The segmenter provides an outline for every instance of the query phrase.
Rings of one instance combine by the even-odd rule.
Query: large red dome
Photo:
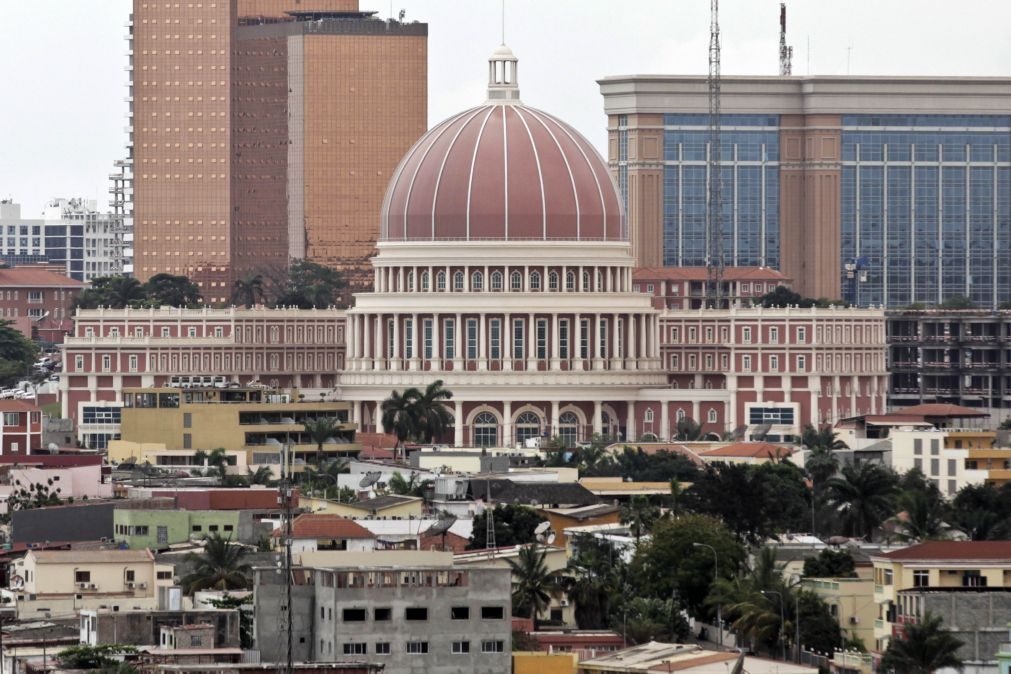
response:
[[[381,212],[381,239],[386,241],[479,240],[627,240],[622,203],[605,162],[588,141],[567,124],[541,111],[511,101],[493,102],[455,115],[430,130],[406,154],[391,180]]]

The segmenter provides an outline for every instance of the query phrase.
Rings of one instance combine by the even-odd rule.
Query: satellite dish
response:
[[[23,577],[19,575],[15,575],[10,578],[10,585],[11,589],[16,590],[20,590],[24,589],[25,581]]]
[[[544,521],[536,527],[534,532],[535,536],[539,537],[544,536],[546,532],[550,531],[551,525],[550,521]]]
[[[453,516],[449,516],[439,520],[426,531],[425,534],[430,536],[439,535],[445,535],[456,522],[457,518]]]
[[[59,449],[59,445],[52,442],[48,444],[47,448],[50,453],[58,453]]]
[[[360,482],[360,488],[366,489],[376,484],[382,476],[381,471],[367,471]]]

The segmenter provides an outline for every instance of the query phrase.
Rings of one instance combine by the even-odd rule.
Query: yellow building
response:
[[[574,653],[552,653],[537,651],[514,651],[512,655],[513,661],[513,674],[576,674],[578,663],[578,656]]]
[[[14,603],[19,619],[34,619],[44,617],[71,617],[81,609],[148,610],[157,608],[159,587],[173,585],[174,565],[157,563],[149,550],[30,550],[24,557],[12,563],[9,589],[0,590],[5,603]]]
[[[868,578],[806,578],[801,581],[803,589],[814,592],[828,605],[831,613],[848,639],[854,640],[859,639],[867,647],[875,643],[874,624],[877,613],[877,607],[874,596],[874,582]]]
[[[1011,587],[1011,541],[930,541],[896,551],[871,557],[874,570],[873,596],[877,611],[874,626],[874,650],[881,652],[885,650],[896,629],[918,614],[916,594],[900,592],[909,589],[977,588],[982,587],[1001,589]]]
[[[351,503],[342,503],[332,500],[319,497],[299,496],[299,506],[313,513],[326,514],[334,514],[351,519],[391,519],[396,520],[421,519],[424,511],[424,503],[422,498],[396,495],[385,495]]]
[[[339,424],[334,434],[323,443],[323,453],[329,457],[354,457],[361,449],[355,442],[355,424],[349,422],[350,403],[334,401],[304,400],[297,391],[279,392],[256,388],[146,388],[125,390],[121,422],[121,438],[128,443],[159,444],[170,450],[202,450],[209,452],[217,448],[247,452],[249,465],[279,464],[283,446],[292,445],[294,463],[315,460],[318,446],[305,431],[305,422],[323,418],[335,419]]]

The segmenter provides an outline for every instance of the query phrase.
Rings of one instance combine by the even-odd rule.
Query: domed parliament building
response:
[[[358,294],[349,310],[226,309],[98,310],[80,313],[75,336],[67,340],[64,411],[74,418],[97,401],[120,405],[122,387],[163,385],[171,376],[192,372],[242,381],[253,378],[303,389],[338,390],[362,430],[376,430],[379,405],[394,390],[426,386],[439,378],[452,393],[453,430],[442,440],[460,446],[510,446],[531,437],[560,436],[573,443],[597,433],[629,439],[672,437],[678,420],[689,416],[714,435],[759,429],[771,439],[797,434],[804,423],[824,423],[855,414],[883,411],[886,389],[884,318],[882,311],[846,309],[763,309],[746,307],[747,301],[789,281],[781,273],[765,268],[728,269],[724,278],[726,295],[735,299],[725,309],[702,309],[705,269],[634,269],[623,201],[607,163],[584,137],[563,121],[520,101],[517,58],[503,45],[490,58],[487,100],[434,126],[408,152],[392,175],[381,212],[372,291]],[[120,339],[127,335],[145,338],[134,345]],[[183,370],[182,348],[193,352]]]

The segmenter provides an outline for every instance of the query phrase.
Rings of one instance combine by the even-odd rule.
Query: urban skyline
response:
[[[95,3],[56,0],[42,4],[7,4],[0,12],[10,36],[0,46],[0,58],[23,66],[6,74],[5,89],[15,94],[0,112],[0,127],[24,130],[10,139],[0,171],[0,196],[21,203],[24,217],[38,217],[47,202],[57,196],[98,199],[102,211],[113,161],[121,158],[126,138],[126,24],[130,0],[106,0],[97,12]],[[538,22],[519,20],[532,12],[533,3],[513,0],[506,3],[506,39],[528,66],[523,81],[544,108],[564,117],[606,155],[606,120],[595,80],[608,75],[647,73],[704,74],[708,3],[680,1],[674,6],[651,0],[623,8],[619,16],[607,2],[559,2],[537,7]],[[1011,7],[980,0],[965,2],[955,14],[943,2],[896,2],[884,4],[861,0],[836,8],[808,0],[789,2],[788,42],[793,45],[795,74],[938,75],[1007,76],[1011,47],[998,34],[1011,20]],[[407,19],[431,24],[428,124],[434,124],[467,104],[484,79],[480,67],[459,69],[459,63],[479,63],[501,38],[500,3],[447,0],[435,3],[412,0],[392,4],[394,14],[404,8]],[[723,1],[721,10],[724,74],[776,74],[778,2]],[[360,8],[388,18],[391,4],[384,0],[363,0]],[[575,19],[582,30],[557,32],[553,27]],[[636,37],[617,45],[609,35],[628,36],[634,30]],[[72,65],[67,65],[64,48],[76,54]],[[609,44],[605,49],[587,49],[586,45]],[[973,18],[985,12],[989,19],[983,23]],[[879,58],[885,45],[890,46],[887,59]],[[943,40],[943,51],[928,47]],[[555,87],[556,76],[568,85]]]

